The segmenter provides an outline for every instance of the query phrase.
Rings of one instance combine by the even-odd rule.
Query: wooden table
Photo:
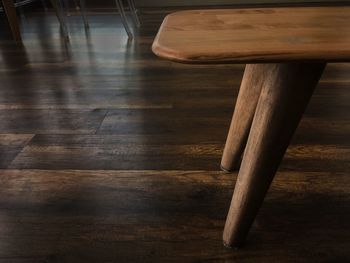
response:
[[[247,63],[245,70],[226,143],[221,164],[222,170],[231,171],[238,166],[243,152],[243,156],[223,235],[224,244],[229,247],[242,245],[260,207],[297,126],[327,63],[328,62],[350,61],[350,7],[295,7],[287,8],[231,9],[182,11],[171,14],[166,17],[153,44],[153,52],[160,57],[183,63]]]

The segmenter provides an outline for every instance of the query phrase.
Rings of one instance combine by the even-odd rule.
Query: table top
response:
[[[350,7],[340,6],[338,7],[297,7],[234,9],[191,10],[172,13],[165,18],[153,44],[152,49],[155,54],[164,58],[185,63],[260,63],[298,61],[350,61]]]

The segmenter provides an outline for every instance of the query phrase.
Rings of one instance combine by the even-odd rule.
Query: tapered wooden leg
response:
[[[325,63],[290,63],[284,64],[257,65],[256,67],[262,67],[265,74],[261,92],[243,158],[227,218],[223,236],[225,246],[233,246],[237,247],[242,245],[256,215],[261,205],[272,180],[287,148],[293,134],[299,122],[325,66]]]
[[[221,169],[227,172],[230,172],[238,168],[241,156],[245,147],[251,125],[258,101],[260,95],[264,77],[270,67],[262,65],[248,64],[245,69],[237,100],[229,131],[224,150],[221,162]]]
[[[10,29],[14,40],[20,42],[22,41],[19,27],[19,23],[15,8],[13,0],[2,0],[2,2],[5,14],[6,14],[7,20],[9,24]]]

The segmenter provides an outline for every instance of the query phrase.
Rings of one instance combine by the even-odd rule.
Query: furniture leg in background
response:
[[[48,11],[48,6],[47,8],[46,0],[41,0],[41,3],[45,11]]]
[[[13,0],[2,0],[2,2],[5,14],[11,31],[13,38],[16,42],[21,42],[22,40],[19,27],[19,23],[15,8]]]
[[[133,18],[135,24],[138,28],[140,26],[140,22],[139,18],[137,14],[137,10],[135,6],[134,0],[128,0],[128,2],[129,8]]]
[[[129,39],[132,39],[133,37],[133,35],[128,24],[126,16],[124,9],[123,2],[122,0],[114,0],[116,1],[116,5],[120,14],[122,23],[124,27]]]
[[[90,28],[89,27],[89,25],[87,17],[86,2],[86,0],[80,0],[80,8],[81,16],[82,16],[85,28],[86,29]]]
[[[50,0],[60,24],[60,25],[63,35],[65,41],[69,42],[69,36],[67,26],[66,18],[64,12],[63,6],[61,0]]]

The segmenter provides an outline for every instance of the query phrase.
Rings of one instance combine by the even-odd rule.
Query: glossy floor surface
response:
[[[240,250],[227,249],[222,244],[222,232],[237,173],[227,174],[219,171],[220,160],[244,67],[240,65],[205,66],[176,64],[158,59],[151,52],[151,43],[165,14],[147,10],[141,14],[142,28],[136,32],[136,39],[129,44],[117,14],[90,14],[90,31],[86,33],[80,16],[69,17],[71,41],[69,46],[62,42],[56,18],[51,14],[31,14],[22,19],[23,48],[14,44],[6,33],[6,26],[1,23],[0,60],[0,262],[234,262],[350,262],[350,64],[329,64],[320,82],[249,235],[245,248]]]

